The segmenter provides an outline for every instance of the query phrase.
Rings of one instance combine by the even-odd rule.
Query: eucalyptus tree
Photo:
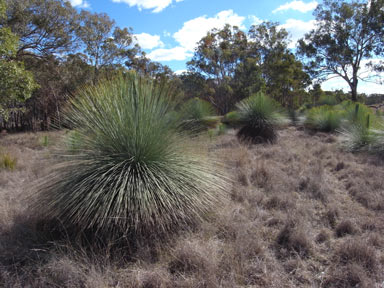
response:
[[[75,36],[75,32],[78,26],[78,12],[72,7],[68,1],[54,0],[6,0],[7,6],[7,10],[5,22],[10,28],[19,38],[19,43],[16,53],[18,59],[28,56],[40,58],[54,54],[62,54],[73,48]]]
[[[225,113],[229,111],[239,99],[235,99],[235,94],[231,82],[237,71],[238,65],[244,57],[247,50],[247,37],[245,33],[235,26],[226,25],[222,30],[214,29],[207,33],[207,35],[200,40],[194,54],[193,58],[187,63],[189,71],[193,73],[200,73],[209,83],[210,88],[206,91],[212,103],[219,109],[221,113]]]
[[[80,15],[80,26],[77,32],[78,36],[81,40],[83,51],[87,55],[89,64],[94,68],[94,83],[99,79],[100,70],[109,66],[122,66],[130,59],[135,57],[139,50],[139,46],[134,44],[133,43],[133,37],[131,29],[115,27],[115,21],[106,14],[104,13],[91,13],[88,11],[83,10]]]
[[[363,1],[355,0],[348,2],[337,0],[324,0],[322,4],[318,6],[314,12],[316,19],[316,27],[299,41],[299,47],[298,51],[299,55],[303,56],[306,63],[306,67],[313,77],[317,77],[320,81],[335,77],[339,77],[346,81],[350,88],[351,92],[351,100],[357,101],[357,91],[359,80],[371,81],[373,79],[367,76],[366,72],[369,71],[384,69],[383,61],[380,61],[384,55],[384,0],[379,0]],[[380,60],[375,63],[369,61],[376,56]],[[364,65],[366,69],[362,71]]]
[[[32,74],[24,69],[24,63],[15,59],[17,51],[17,47],[19,42],[18,38],[5,23],[4,19],[6,18],[6,3],[2,0],[0,0],[0,17],[1,21],[0,28],[0,114],[2,125],[5,126],[11,114],[17,112],[18,107],[18,103],[22,102],[31,97],[33,90],[37,87]]]

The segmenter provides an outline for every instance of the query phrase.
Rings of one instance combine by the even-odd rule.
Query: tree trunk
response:
[[[350,83],[351,93],[351,99],[353,102],[357,102],[357,83],[358,85],[357,71],[354,71],[353,74],[353,79],[351,85]]]

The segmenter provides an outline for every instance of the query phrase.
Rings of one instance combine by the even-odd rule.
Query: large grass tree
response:
[[[120,236],[126,234],[133,235],[166,233],[178,227],[199,221],[221,197],[225,182],[218,164],[208,156],[203,146],[196,136],[193,140],[180,130],[180,119],[175,112],[175,93],[168,84],[163,84],[130,73],[84,89],[72,100],[67,116],[69,123],[73,128],[67,141],[68,145],[59,155],[59,164],[42,185],[37,203],[38,210],[43,212],[45,216],[57,218],[67,227],[75,228],[75,231],[97,231],[109,237]]]

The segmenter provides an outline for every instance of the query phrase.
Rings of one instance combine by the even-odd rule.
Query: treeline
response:
[[[99,79],[112,77],[120,71],[134,69],[144,74],[159,78],[165,77],[172,78],[173,74],[170,68],[159,63],[150,61],[135,41],[131,29],[117,27],[113,19],[105,14],[92,13],[83,10],[79,12],[66,1],[54,0],[0,0],[0,7],[0,111],[0,125],[2,129],[15,130],[45,130],[54,125],[61,126],[61,113],[68,97],[73,96],[76,90],[85,85],[96,83]]]
[[[299,41],[296,55],[289,47],[289,34],[276,23],[266,22],[251,27],[247,32],[228,25],[221,29],[214,29],[199,41],[193,57],[187,64],[188,72],[176,76],[169,67],[150,60],[136,42],[131,29],[118,27],[108,15],[75,10],[66,0],[0,0],[0,128],[10,130],[46,130],[53,126],[60,127],[63,123],[62,112],[69,97],[76,97],[76,91],[85,85],[94,84],[101,79],[110,78],[119,73],[133,69],[142,75],[161,80],[171,81],[186,99],[197,97],[207,100],[222,114],[231,111],[237,102],[259,91],[264,92],[289,109],[311,106],[330,101],[340,102],[346,99],[365,101],[366,95],[357,95],[358,71],[364,58],[383,55],[384,23],[384,19],[383,0],[370,1],[370,5],[356,1],[349,3],[336,0],[327,0],[314,11],[318,26]],[[350,94],[341,91],[328,92],[322,91],[320,85],[312,83],[312,79],[322,80],[333,73],[344,79],[351,88]],[[384,69],[376,63],[371,69]],[[355,43],[366,43],[364,47]]]

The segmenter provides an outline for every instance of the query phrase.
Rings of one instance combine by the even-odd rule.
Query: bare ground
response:
[[[149,246],[136,247],[135,252],[123,247],[116,253],[107,248],[94,251],[86,251],[65,239],[56,239],[54,235],[47,236],[38,219],[31,215],[28,205],[33,190],[32,185],[50,169],[49,151],[62,133],[46,133],[7,135],[0,138],[1,149],[18,160],[14,171],[0,170],[0,287],[368,287],[384,288],[384,163],[373,156],[346,153],[341,150],[338,135],[320,134],[310,134],[292,127],[279,131],[276,145],[245,145],[238,142],[233,133],[222,136],[212,143],[212,149],[219,154],[227,164],[234,181],[228,188],[231,200],[223,207],[218,207],[209,220],[191,231],[183,232],[168,241],[153,243]],[[43,139],[46,134],[49,140],[47,148]]]

